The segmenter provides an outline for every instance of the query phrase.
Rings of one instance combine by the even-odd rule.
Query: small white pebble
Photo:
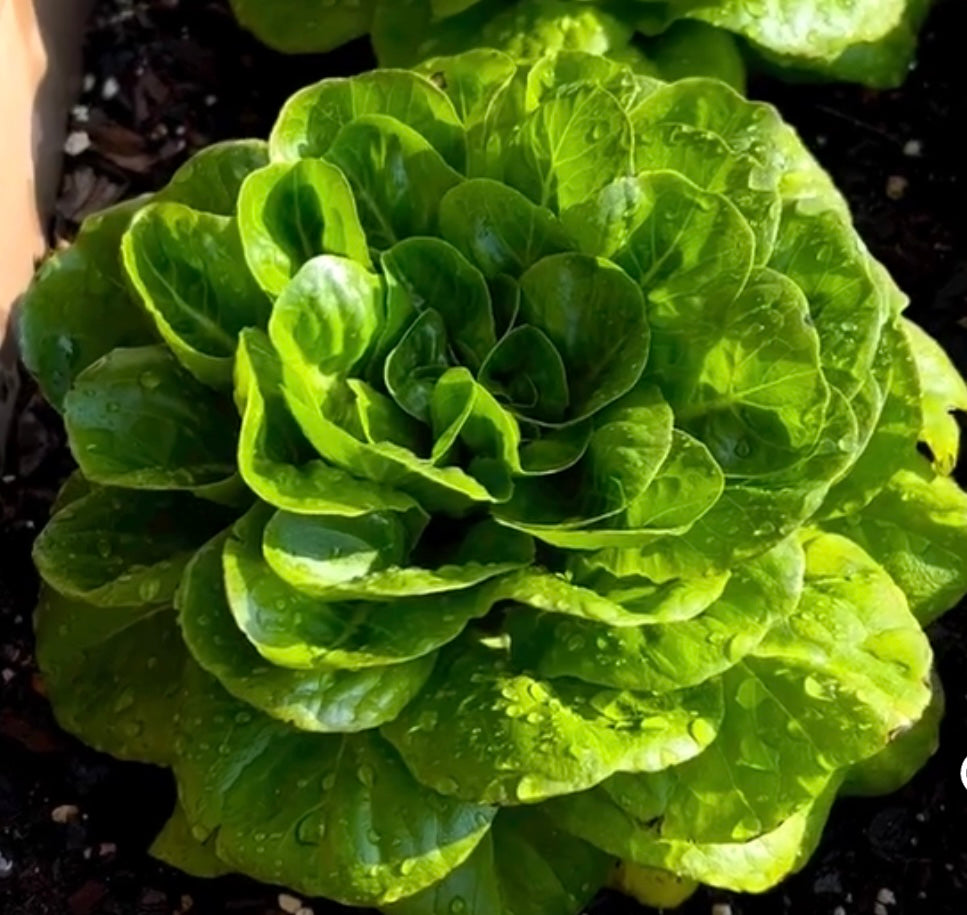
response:
[[[892,175],[887,179],[886,190],[886,196],[893,200],[899,200],[903,198],[908,190],[909,184],[908,179],[900,175]]]
[[[915,818],[917,822],[922,823],[926,821],[927,817],[925,813],[921,812],[916,814]]]
[[[76,805],[68,804],[56,806],[51,812],[51,818],[55,823],[64,824],[71,822],[77,819],[80,813],[79,809]]]
[[[96,84],[96,78],[94,74],[85,74],[83,81],[83,91],[87,93],[91,92],[94,88]]]
[[[77,104],[71,110],[71,115],[74,121],[78,123],[87,123],[90,118],[90,109],[88,105]]]
[[[922,155],[923,145],[920,140],[912,139],[905,143],[903,150],[903,154],[909,157],[919,157]]]
[[[885,905],[878,902],[874,904],[873,911],[873,915],[888,915],[888,911]]]
[[[91,147],[91,139],[87,132],[82,130],[70,132],[64,143],[64,152],[70,156],[77,156],[84,152]]]
[[[711,915],[732,915],[731,905],[727,903],[717,903],[712,906]]]
[[[310,907],[302,906],[294,915],[314,915],[313,911]]]
[[[879,890],[876,898],[878,902],[884,905],[896,905],[896,897],[891,889],[884,887]]]
[[[13,861],[0,854],[0,880],[8,877],[12,874],[14,867]]]
[[[10,484],[16,480],[16,474],[4,474],[0,480],[5,484]]]
[[[217,102],[217,96],[213,94],[205,95],[204,104],[209,107],[214,106]]]
[[[16,675],[14,671],[8,668],[6,668],[0,671],[0,676],[5,684],[9,684],[13,680]]]
[[[303,908],[301,899],[285,893],[281,893],[278,897],[278,905],[281,910],[289,915],[296,915]]]
[[[120,90],[120,85],[116,77],[110,76],[104,82],[101,89],[101,95],[104,100],[110,100],[117,96]]]
[[[190,895],[186,894],[181,896],[180,905],[180,913],[186,913],[192,909],[194,905],[194,900]]]
[[[837,906],[833,911],[832,915],[846,915],[846,909],[842,906]]]

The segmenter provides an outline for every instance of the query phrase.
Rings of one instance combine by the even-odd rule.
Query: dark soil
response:
[[[168,915],[190,911],[206,915],[266,915],[281,911],[277,890],[234,878],[208,882],[193,880],[151,860],[145,850],[170,808],[174,793],[167,773],[96,755],[56,728],[34,667],[30,619],[37,583],[30,561],[30,544],[44,523],[57,485],[71,467],[58,420],[25,379],[0,488],[0,914],[9,915]],[[51,232],[54,243],[70,238],[83,215],[124,196],[158,187],[189,153],[217,139],[266,133],[282,100],[296,88],[321,76],[365,70],[373,60],[363,41],[327,57],[287,59],[265,50],[236,28],[222,0],[101,0],[87,39],[85,93],[72,117],[73,147],[91,146],[66,160],[64,185]],[[902,91],[876,93],[853,87],[784,86],[766,81],[753,85],[753,93],[775,102],[798,128],[849,198],[863,237],[912,297],[911,315],[943,343],[967,373],[967,162],[963,132],[967,119],[967,69],[963,60],[967,10],[961,0],[941,0],[926,28],[918,66]],[[838,802],[818,853],[800,874],[761,898],[701,891],[682,910],[685,915],[779,915],[959,915],[967,909],[967,795],[957,774],[967,751],[967,614],[956,610],[930,630],[949,702],[940,752],[907,788],[887,798]],[[639,912],[628,900],[605,895],[590,908],[597,915]],[[308,902],[315,915],[348,911],[326,902]]]

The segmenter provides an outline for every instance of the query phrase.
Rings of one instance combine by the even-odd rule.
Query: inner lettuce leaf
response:
[[[240,22],[273,48],[292,53],[328,51],[352,39],[370,35],[381,66],[412,66],[428,58],[462,52],[478,47],[494,48],[526,62],[560,50],[577,50],[606,56],[641,72],[669,79],[711,75],[742,88],[747,66],[769,69],[793,79],[807,77],[857,82],[878,88],[894,87],[903,81],[915,54],[917,34],[932,0],[706,0],[389,0],[230,0]]]
[[[905,299],[853,230],[845,202],[778,113],[707,77],[665,82],[607,58],[566,47],[526,63],[494,49],[438,58],[421,71],[387,70],[308,86],[286,103],[268,142],[222,143],[189,162],[162,191],[91,218],[75,243],[42,267],[24,302],[20,336],[26,363],[63,417],[78,470],[65,484],[33,555],[44,582],[36,615],[39,663],[59,722],[99,750],[172,769],[179,799],[152,852],[192,874],[242,873],[310,895],[403,915],[577,915],[615,875],[635,894],[705,885],[761,892],[801,866],[815,848],[836,795],[889,792],[911,777],[933,751],[943,704],[924,627],[967,593],[967,496],[953,479],[967,386],[940,346],[901,314]],[[364,31],[378,7],[354,4],[333,39]],[[446,22],[481,14],[487,4],[434,2]]]

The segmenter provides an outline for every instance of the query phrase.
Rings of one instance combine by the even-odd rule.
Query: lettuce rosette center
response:
[[[67,482],[34,554],[45,583],[38,614],[39,657],[60,722],[104,751],[173,768],[180,801],[154,852],[196,874],[236,870],[310,894],[411,915],[524,911],[574,915],[607,880],[615,860],[737,890],[763,890],[800,865],[814,846],[836,794],[890,789],[930,755],[941,704],[923,626],[967,591],[967,500],[951,479],[967,388],[937,345],[901,315],[906,301],[855,235],[844,202],[773,108],[748,102],[715,80],[662,83],[600,58],[565,51],[523,66],[492,50],[429,61],[419,72],[386,70],[309,86],[286,103],[270,140],[216,145],[189,162],[164,190],[89,220],[73,247],[45,264],[28,296],[20,329],[26,361],[64,418],[79,472]]]

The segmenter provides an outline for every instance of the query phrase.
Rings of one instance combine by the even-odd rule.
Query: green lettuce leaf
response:
[[[466,859],[485,836],[495,813],[493,808],[445,798],[417,784],[393,748],[375,733],[324,735],[301,732],[263,716],[227,694],[208,674],[189,666],[174,769],[179,779],[181,803],[199,841],[211,839],[216,855],[228,865],[270,882],[284,882],[307,894],[324,895],[353,905],[382,905],[431,886]],[[207,737],[199,742],[196,729],[204,729]]]

